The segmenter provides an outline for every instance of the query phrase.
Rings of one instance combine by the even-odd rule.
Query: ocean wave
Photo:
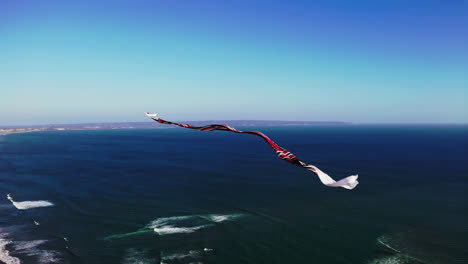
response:
[[[6,264],[19,264],[21,263],[20,259],[15,257],[11,256],[9,251],[6,249],[6,245],[10,244],[12,241],[0,238],[0,261]]]
[[[204,220],[197,217],[197,216],[190,215],[188,216],[182,216],[164,217],[153,220],[147,227],[154,230],[158,235],[164,235],[182,233],[192,233],[196,231],[214,225],[204,222]]]
[[[220,223],[220,222],[229,221],[233,220],[242,216],[242,214],[210,214],[212,215],[207,215],[207,217],[210,221]],[[203,217],[202,215],[201,217]]]
[[[393,256],[388,256],[374,259],[369,262],[369,264],[414,264],[414,262],[410,262],[412,261],[404,256],[398,255],[391,255]]]
[[[165,235],[187,233],[192,233],[202,229],[215,226],[215,224],[220,223],[227,221],[231,221],[242,216],[242,214],[209,214],[205,215],[194,215],[178,216],[164,217],[158,218],[152,221],[147,225],[143,228],[136,231],[122,234],[116,234],[105,237],[104,240],[113,239],[123,238],[144,233],[146,233],[151,230],[160,235]]]
[[[32,241],[23,241],[15,242],[14,245],[14,250],[17,251],[23,251],[30,250],[48,241],[46,240],[34,240]]]
[[[168,226],[164,226],[159,228],[155,227],[153,230],[160,235],[174,234],[179,233],[192,233],[200,229],[211,226],[213,225],[201,225],[203,226],[187,227],[180,227]]]
[[[189,258],[192,259],[196,259],[201,257],[201,251],[197,250],[188,250],[190,251],[179,252],[173,253],[166,255],[162,252],[161,253],[161,262],[164,263],[166,262],[164,261],[180,260]]]
[[[391,247],[391,242],[389,238],[390,237],[384,236],[380,236],[382,237],[377,238],[377,242],[382,245],[391,250],[398,253],[401,253],[401,251],[397,249],[392,246]]]
[[[155,226],[157,226],[169,224],[175,224],[187,221],[191,221],[193,222],[199,220],[205,220],[210,222],[214,222],[218,223],[230,220],[233,220],[242,216],[242,214],[208,214],[206,215],[194,215],[178,216],[164,217],[158,218],[154,220],[150,223],[150,227],[152,228]]]
[[[410,254],[414,251],[410,249],[403,239],[402,233],[398,233],[391,235],[382,235],[376,239],[377,243],[384,247],[388,250],[392,252],[393,254],[386,256],[377,258],[370,261],[369,264],[405,264],[426,263],[412,254]],[[421,252],[418,253],[421,254]]]
[[[13,264],[21,264],[20,258],[11,256],[10,252],[19,257],[23,256],[34,257],[36,261],[34,263],[64,263],[60,253],[54,250],[50,250],[39,248],[49,241],[47,240],[33,240],[29,241],[19,240],[12,239],[12,235],[14,237],[16,233],[24,233],[24,229],[28,226],[22,225],[14,225],[0,228],[0,263]],[[5,248],[9,244],[10,251]]]
[[[30,256],[37,256],[39,261],[39,263],[49,264],[50,263],[63,263],[63,260],[57,252],[53,250],[41,250],[30,254]]]
[[[131,249],[126,250],[123,261],[121,262],[124,264],[155,264],[159,262],[156,259],[152,258],[147,255],[146,251],[142,250],[138,250],[133,248],[129,248]]]
[[[149,228],[153,228],[159,226],[173,223],[178,222],[185,221],[193,218],[195,216],[189,215],[185,216],[180,216],[164,217],[158,218],[152,221],[151,222],[148,226]]]
[[[213,222],[214,223],[220,223],[225,221],[232,220],[241,216],[241,214],[210,214],[206,215],[196,215],[180,216],[166,217],[155,219],[147,226],[160,235],[174,234],[179,233],[192,233],[198,230],[209,227],[214,226]]]
[[[45,207],[54,206],[54,204],[50,202],[45,200],[31,201],[26,201],[18,202],[14,201],[10,194],[9,195],[8,193],[7,198],[13,205],[15,207],[19,210],[24,210],[41,207]]]
[[[102,239],[104,240],[119,239],[132,236],[150,232],[152,233],[155,231],[153,230],[148,229],[144,228],[146,229],[141,229],[134,232],[125,233],[123,234],[116,234],[105,237]]]
[[[47,240],[34,240],[32,241],[20,241],[12,242],[15,254],[23,255],[31,257],[36,257],[37,263],[64,263],[60,253],[54,250],[49,250],[37,248],[47,242]]]

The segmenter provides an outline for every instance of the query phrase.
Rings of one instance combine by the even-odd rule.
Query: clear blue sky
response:
[[[146,121],[143,111],[156,112],[168,120],[247,119],[304,120],[337,120],[364,123],[467,123],[468,57],[468,1],[398,1],[256,1],[252,0],[214,1],[181,1],[177,0],[131,1],[74,1],[0,0],[0,125],[121,121]]]

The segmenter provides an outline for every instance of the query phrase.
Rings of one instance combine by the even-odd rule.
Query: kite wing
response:
[[[217,124],[213,124],[199,127],[186,124],[181,124],[173,122],[167,121],[157,117],[157,114],[146,113],[146,115],[155,121],[163,124],[174,125],[185,128],[202,131],[211,131],[216,130],[232,132],[242,134],[248,134],[258,136],[265,140],[275,151],[277,153],[278,157],[288,162],[293,164],[304,168],[315,173],[323,184],[330,187],[342,187],[348,189],[352,189],[356,187],[358,183],[358,175],[353,175],[345,178],[338,181],[333,180],[331,177],[313,165],[309,165],[301,161],[293,154],[287,150],[278,145],[265,135],[263,133],[256,131],[240,131],[227,125]]]

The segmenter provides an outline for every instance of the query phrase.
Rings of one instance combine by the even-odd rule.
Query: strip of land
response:
[[[0,134],[22,133],[40,131],[55,131],[78,130],[88,130],[111,129],[146,129],[169,128],[167,125],[163,125],[155,122],[122,122],[120,123],[95,123],[73,124],[52,124],[44,125],[22,126],[0,126]],[[196,126],[200,126],[208,124],[227,124],[231,126],[242,127],[252,127],[285,126],[319,126],[342,125],[347,125],[351,124],[346,122],[324,121],[282,121],[260,120],[207,120],[205,121],[194,121],[180,122],[183,123],[188,123]]]

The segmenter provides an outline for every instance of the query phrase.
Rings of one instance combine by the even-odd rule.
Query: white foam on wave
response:
[[[143,250],[139,250],[132,248],[126,250],[123,261],[121,262],[124,264],[156,264],[158,261],[154,258],[148,256],[147,252]]]
[[[201,252],[197,250],[190,250],[187,252],[179,252],[166,255],[161,254],[161,259],[162,261],[175,260],[179,260],[187,258],[199,258],[201,254]]]
[[[390,236],[388,235],[382,235],[376,239],[377,243],[381,245],[392,252],[391,255],[386,256],[377,258],[370,261],[369,264],[405,264],[424,263],[416,258],[409,255],[405,251],[398,242],[398,239],[395,239],[395,235]]]
[[[147,227],[151,228],[160,235],[174,234],[179,233],[192,233],[196,231],[204,228],[213,226],[212,222],[213,223],[219,223],[236,218],[241,216],[241,214],[211,214],[207,215],[193,215],[183,216],[163,217],[152,221]]]
[[[195,216],[189,215],[191,216],[182,216],[164,217],[153,220],[148,226],[150,228],[160,235],[174,234],[179,233],[192,233],[200,229],[210,226],[210,224],[202,224],[199,219]]]
[[[48,263],[46,264],[53,263],[63,263],[63,261],[62,259],[56,251],[50,250],[40,250],[42,251],[37,251],[37,253],[30,255],[37,255],[38,257],[39,263]]]
[[[180,216],[164,217],[158,218],[154,220],[149,224],[150,228],[155,228],[153,227],[159,226],[171,224],[181,222],[187,220],[193,219],[195,217],[192,215],[189,215],[185,216]]]
[[[11,244],[11,253],[21,256],[30,256],[35,257],[36,260],[35,263],[63,263],[59,253],[54,250],[50,250],[42,249],[39,247],[49,241],[47,240],[40,240],[22,241],[18,241],[10,239],[11,235],[17,233],[24,232],[25,225],[14,225],[0,228],[0,263],[13,264],[17,264],[21,263],[20,259],[16,257],[11,256],[9,251],[6,249],[6,245]]]
[[[125,238],[131,236],[137,235],[150,232],[154,232],[150,229],[146,228],[142,229],[140,229],[134,232],[120,234],[116,234],[105,237],[104,236],[104,240],[115,239]]]
[[[54,206],[54,204],[49,201],[44,200],[34,201],[26,201],[18,202],[14,201],[10,194],[9,195],[8,193],[7,198],[18,210],[24,210],[41,207],[45,207]]]
[[[14,252],[17,253],[28,256],[33,256],[37,258],[37,263],[61,263],[62,261],[60,255],[57,251],[53,250],[48,250],[37,248],[38,246],[42,245],[48,241],[46,240],[35,240],[31,241],[20,241],[14,242]]]
[[[153,230],[160,235],[164,235],[182,233],[192,233],[200,229],[210,226],[210,225],[200,223],[199,219],[192,215],[188,215],[184,216],[180,216],[162,217],[152,221],[147,227],[154,229]]]
[[[165,235],[183,233],[192,233],[204,228],[211,227],[215,226],[215,223],[220,223],[226,221],[232,220],[243,215],[241,214],[210,214],[206,215],[194,215],[178,216],[164,217],[158,218],[152,221],[147,225],[143,228],[137,230],[137,231],[128,233],[120,234],[116,234],[105,237],[104,239],[114,239],[123,238],[135,235],[146,233],[151,230],[152,230],[159,235]]]
[[[384,236],[380,236],[382,237],[377,238],[378,243],[379,243],[384,246],[393,251],[399,253],[402,251],[398,250],[390,245],[390,241],[388,241],[388,238]]]
[[[0,261],[6,264],[19,264],[21,263],[20,259],[15,257],[11,256],[9,252],[6,248],[6,245],[10,244],[13,241],[6,240],[2,238],[0,238]]]
[[[222,222],[232,220],[241,216],[243,215],[241,214],[211,214],[206,217],[211,221],[219,223]]]
[[[400,257],[402,256],[396,255],[392,255],[394,256],[389,256],[375,259],[369,262],[369,264],[408,264],[411,263],[407,261],[407,259]]]
[[[31,241],[19,241],[14,243],[14,247],[15,251],[21,251],[30,250],[48,241],[46,240],[35,240]]]
[[[180,227],[168,226],[164,226],[159,228],[155,227],[153,230],[160,235],[174,234],[179,233],[192,233],[200,229],[211,226],[212,225],[200,225],[202,226],[188,227]]]

